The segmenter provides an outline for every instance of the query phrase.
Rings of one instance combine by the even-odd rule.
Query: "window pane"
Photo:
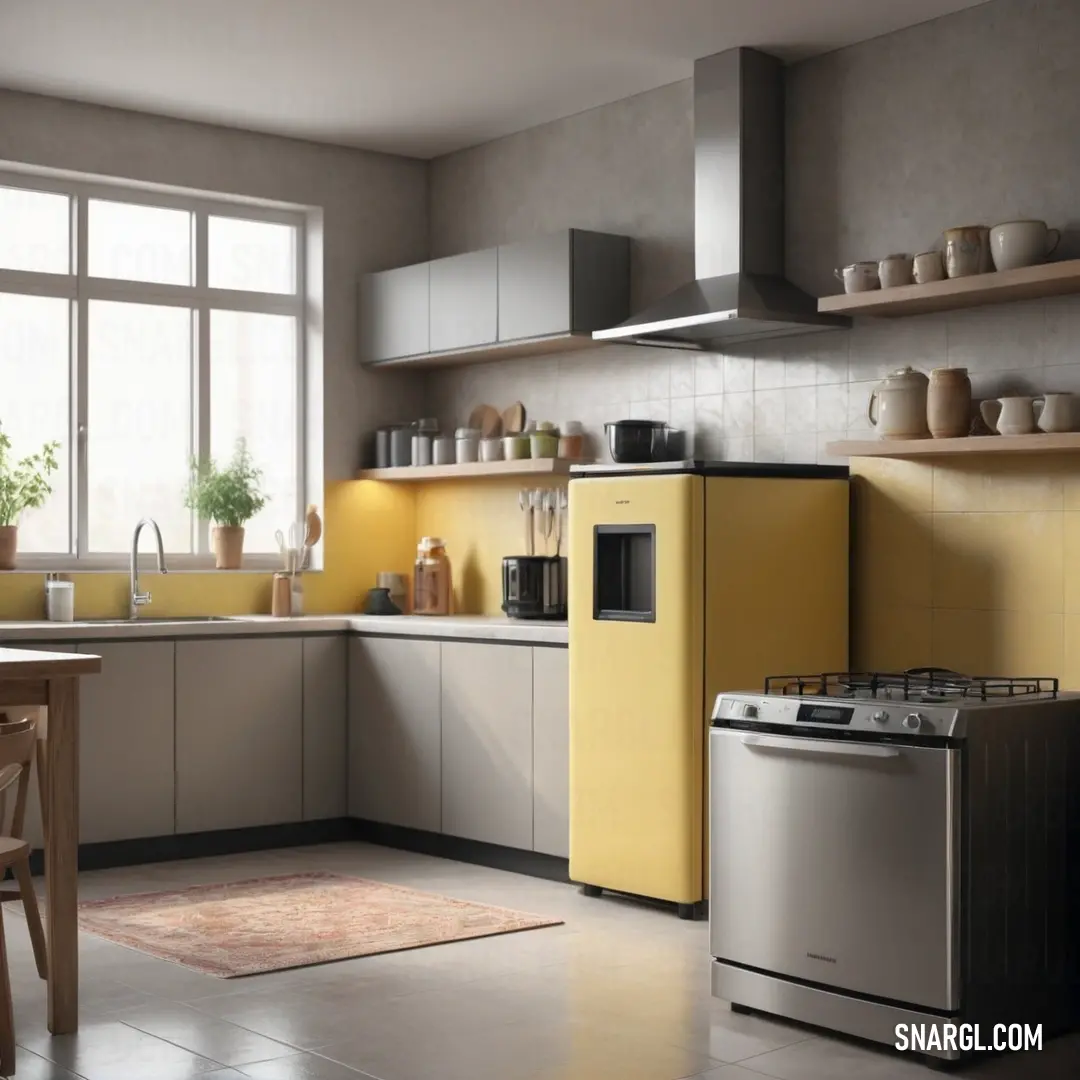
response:
[[[219,288],[287,294],[295,292],[295,255],[296,229],[291,226],[265,222],[210,216],[208,223],[208,264],[209,286]]]
[[[43,444],[56,440],[62,444],[58,459],[61,469],[50,478],[52,493],[40,509],[26,511],[19,522],[19,551],[65,553],[70,550],[69,511],[70,489],[69,458],[69,302],[63,299],[0,294],[0,421],[12,442],[12,457],[16,460],[39,451]]]
[[[188,309],[116,302],[90,301],[88,331],[88,544],[91,552],[128,552],[134,524],[143,516],[153,517],[161,529],[167,552],[191,551],[190,513],[182,506],[191,449],[191,313]],[[153,541],[144,538],[150,551]]]
[[[191,285],[191,214],[186,211],[91,199],[88,208],[88,274],[96,277],[181,285]]]
[[[4,187],[0,187],[0,268],[66,274],[70,272],[70,206],[68,196],[58,194]]]
[[[265,508],[246,525],[245,551],[277,553],[274,530],[287,531],[297,514],[297,482],[296,325],[293,317],[228,311],[212,311],[210,324],[211,454],[221,466],[231,457],[238,437],[245,437],[255,465],[263,471],[263,488],[270,498]]]

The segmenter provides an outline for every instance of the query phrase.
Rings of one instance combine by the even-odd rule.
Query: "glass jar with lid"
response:
[[[445,541],[436,537],[423,537],[418,545],[417,556],[414,566],[414,596],[413,613],[419,615],[450,615],[452,589],[450,561],[446,553]]]

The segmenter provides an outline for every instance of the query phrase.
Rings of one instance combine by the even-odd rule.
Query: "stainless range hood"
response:
[[[695,280],[619,326],[593,333],[595,339],[671,347],[709,349],[736,342],[805,333],[851,326],[847,318],[817,314],[817,301],[784,279],[784,75],[780,60],[750,48],[738,48],[696,61],[694,73],[695,174]]]

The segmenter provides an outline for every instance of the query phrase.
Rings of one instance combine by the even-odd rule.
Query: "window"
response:
[[[242,437],[261,471],[268,504],[246,527],[245,552],[256,567],[278,561],[275,532],[304,517],[304,212],[102,185],[0,173],[0,421],[19,458],[54,440],[61,444],[52,495],[40,510],[27,511],[20,522],[21,564],[70,568],[117,565],[129,549],[133,526],[144,515],[157,520],[168,553],[185,565],[210,565],[208,523],[195,520],[182,503],[192,456],[227,462]]]

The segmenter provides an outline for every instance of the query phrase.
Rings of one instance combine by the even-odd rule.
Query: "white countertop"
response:
[[[116,639],[237,636],[331,632],[354,632],[372,634],[565,645],[569,642],[567,622],[511,620],[501,616],[481,616],[461,615],[442,617],[406,616],[322,615],[280,618],[264,615],[250,615],[215,621],[125,621],[60,623],[45,621],[0,621],[0,644],[11,641],[88,641]]]

